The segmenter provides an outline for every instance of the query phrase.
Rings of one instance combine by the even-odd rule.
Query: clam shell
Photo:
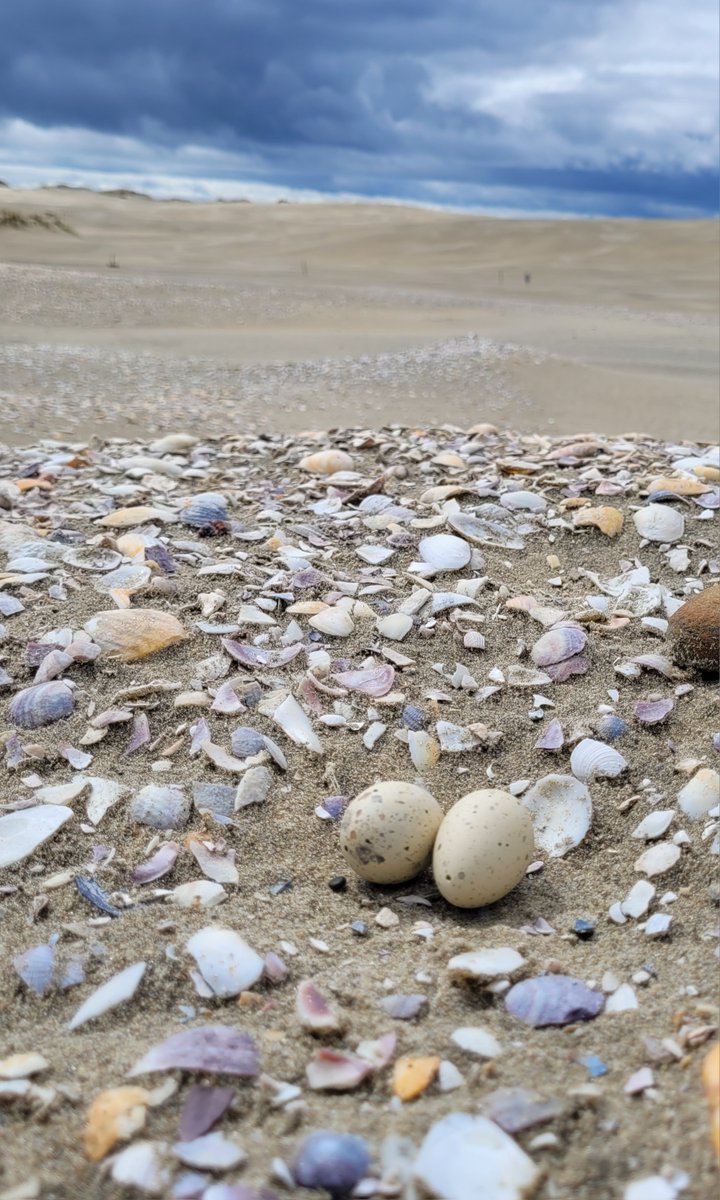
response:
[[[170,613],[151,609],[118,609],[98,613],[83,626],[85,630],[108,658],[115,658],[125,661],[132,661],[162,650],[183,640],[188,636],[180,621]]]
[[[147,785],[136,794],[130,805],[129,812],[131,817],[135,822],[159,829],[179,829],[185,825],[190,814],[190,801],[182,787],[175,785]]]
[[[100,526],[110,528],[128,528],[152,521],[163,521],[167,519],[169,513],[158,508],[147,506],[133,506],[114,510],[95,523]]]
[[[249,989],[259,980],[263,972],[263,959],[234,930],[207,926],[191,937],[185,947],[195,960],[203,977],[217,997],[226,998],[238,995],[242,991]]]
[[[322,475],[330,475],[342,471],[349,471],[353,469],[354,463],[350,455],[343,451],[331,449],[317,452],[302,458],[298,464],[300,469],[310,473]]]
[[[229,527],[226,501],[224,496],[219,493],[211,492],[203,492],[193,497],[184,504],[180,511],[179,518],[182,524],[197,529],[203,534],[218,533],[226,532]]]
[[[598,1016],[604,1006],[604,997],[602,993],[588,988],[581,980],[562,975],[551,974],[521,981],[514,985],[506,995],[505,1004],[508,1012],[532,1028],[568,1024],[592,1019]]]
[[[678,793],[678,802],[681,809],[690,819],[699,819],[706,816],[720,801],[720,774],[712,768],[701,768],[693,777]]]
[[[378,633],[383,637],[393,640],[400,641],[404,639],[413,627],[413,622],[412,617],[407,614],[399,613],[394,613],[378,619],[376,626]]]
[[[537,666],[544,667],[556,664],[572,657],[579,653],[585,646],[587,642],[587,635],[581,627],[572,625],[561,625],[549,630],[539,638],[532,648],[531,653],[532,660]]]
[[[604,778],[615,778],[627,768],[627,762],[619,752],[602,742],[592,739],[584,739],[576,745],[571,755],[570,766],[572,771],[576,778],[585,782],[597,777]]]
[[[470,560],[472,552],[466,540],[449,534],[438,534],[420,540],[419,551],[423,562],[435,572],[449,572],[461,570]]]
[[[523,538],[517,533],[512,516],[505,508],[494,504],[479,505],[475,515],[464,513],[451,514],[448,518],[448,524],[454,531],[467,540],[477,545],[486,545],[509,549],[522,550],[525,544]]]
[[[313,729],[309,718],[292,695],[284,692],[275,692],[265,696],[258,706],[258,711],[268,716],[297,744],[306,747],[314,753],[323,754],[323,747]]]
[[[145,588],[150,581],[152,573],[150,568],[141,563],[123,565],[100,576],[94,584],[94,591],[103,594],[109,594],[114,591],[119,590],[132,594]]]
[[[51,804],[34,807],[0,816],[0,869],[22,861],[56,834],[63,825],[74,816],[73,810],[65,806]]]
[[[352,618],[348,612],[341,608],[332,606],[324,609],[309,619],[309,624],[316,630],[328,636],[337,637],[348,637],[354,630],[355,626]]]
[[[647,725],[654,725],[663,722],[674,709],[674,702],[670,697],[657,700],[640,700],[634,706],[634,716],[640,722]]]
[[[500,505],[510,511],[524,511],[541,512],[547,508],[547,501],[537,493],[524,490],[504,492],[499,499]]]
[[[122,554],[104,547],[83,546],[69,548],[64,554],[62,561],[66,564],[85,570],[96,572],[111,571],[122,563]]]
[[[684,534],[685,522],[681,513],[666,505],[651,503],[634,513],[633,518],[636,530],[641,537],[650,541],[669,544],[679,541]]]
[[[35,729],[45,727],[71,715],[75,706],[74,693],[68,684],[58,680],[48,682],[40,683],[20,691],[13,697],[8,709],[9,720],[20,729]]]
[[[585,785],[574,777],[557,774],[550,774],[538,782],[533,788],[520,798],[520,803],[531,813],[536,843],[540,850],[552,857],[561,857],[582,842],[590,827],[592,816],[592,805],[590,793]]]

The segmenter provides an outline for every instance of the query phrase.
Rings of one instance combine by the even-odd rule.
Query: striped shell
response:
[[[568,976],[551,974],[521,981],[514,985],[506,995],[505,1004],[509,1013],[531,1027],[540,1027],[573,1023],[596,1018],[604,1007],[604,995],[589,988],[580,980]]]
[[[71,715],[75,706],[73,691],[67,683],[57,680],[38,684],[18,692],[9,705],[8,715],[11,722],[19,728],[34,729],[45,727]]]
[[[85,624],[84,628],[107,657],[130,661],[142,658],[182,641],[188,636],[184,628],[176,617],[163,611],[150,609],[117,609],[98,613]]]
[[[596,777],[607,778],[614,778],[627,768],[627,762],[619,752],[602,742],[592,739],[584,739],[576,745],[571,755],[570,766],[572,771],[576,778],[583,781],[588,781]]]
[[[220,493],[204,492],[192,497],[182,508],[180,512],[180,521],[187,526],[197,529],[204,535],[227,532],[228,526],[228,516],[225,498]]]
[[[543,667],[555,664],[571,658],[580,652],[587,643],[587,635],[583,629],[578,626],[570,625],[561,625],[549,630],[539,638],[532,648],[531,653],[532,661],[538,666]]]

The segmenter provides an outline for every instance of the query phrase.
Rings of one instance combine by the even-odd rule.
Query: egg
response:
[[[340,847],[345,858],[356,873],[366,881],[383,884],[400,883],[415,877],[430,861],[434,839],[443,817],[442,810],[434,797],[421,787],[406,782],[393,780],[375,783],[356,796],[347,807],[340,828]]]
[[[533,829],[530,815],[513,795],[497,789],[482,789],[464,796],[448,811],[438,830],[433,853],[433,872],[438,890],[447,901],[458,907],[473,908],[493,903],[508,893],[523,877],[527,867],[534,857]]]

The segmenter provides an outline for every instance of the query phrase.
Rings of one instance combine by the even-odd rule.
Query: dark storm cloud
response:
[[[104,161],[94,133],[134,140],[146,167],[189,146],[216,153],[216,176],[311,189],[472,204],[510,196],[510,206],[554,206],[589,211],[619,211],[678,205],[712,210],[714,116],[711,38],[715,20],[712,0],[586,0],[259,0],[24,0],[3,12],[0,42],[0,119],[8,130],[2,162],[8,163],[19,140],[18,120],[38,130],[75,129],[75,151],[65,142],[66,167],[80,156],[87,171],[91,144],[97,172],[113,170],[111,140]],[[208,171],[201,157],[191,158],[190,175]]]

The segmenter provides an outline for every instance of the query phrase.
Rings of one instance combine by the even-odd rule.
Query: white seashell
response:
[[[56,834],[63,825],[74,816],[72,808],[59,805],[42,805],[0,816],[0,869],[21,862]]]
[[[68,1024],[68,1029],[72,1030],[129,1000],[133,997],[145,972],[146,963],[141,961],[132,965],[114,976],[94,991],[76,1012]]]
[[[435,726],[442,750],[453,753],[459,753],[474,750],[478,745],[478,739],[466,728],[447,721],[438,721]]]
[[[117,590],[125,591],[131,594],[142,590],[150,581],[152,572],[150,568],[141,563],[133,563],[120,566],[116,569],[103,574],[95,581],[94,590],[102,594],[109,594]]]
[[[519,802],[531,813],[536,845],[540,850],[552,857],[562,857],[584,839],[590,827],[592,816],[592,803],[590,794],[586,786],[574,777],[557,774],[551,774],[540,780]]]
[[[636,1009],[639,1007],[635,992],[631,985],[627,984],[623,984],[615,990],[605,1003],[605,1013],[619,1013]]]
[[[83,776],[84,782],[90,786],[91,791],[87,801],[86,808],[87,817],[93,825],[97,825],[110,808],[114,806],[123,794],[128,791],[128,787],[115,781],[99,777]]]
[[[168,1147],[165,1143],[142,1140],[135,1142],[114,1156],[110,1172],[112,1179],[122,1185],[150,1195],[167,1195],[171,1179],[170,1170],[163,1164]]]
[[[671,544],[678,541],[683,537],[685,524],[682,514],[669,505],[651,503],[636,511],[632,517],[638,534],[643,538],[654,542]]]
[[[453,957],[448,964],[448,971],[453,978],[469,978],[484,982],[491,982],[500,978],[513,978],[525,965],[526,960],[515,950],[509,947],[494,948],[467,952]]]
[[[671,842],[665,842],[654,845],[646,850],[634,864],[634,870],[652,877],[663,874],[676,865],[681,855],[680,847]]]
[[[699,819],[707,815],[712,808],[717,805],[720,800],[720,776],[717,771],[711,768],[701,768],[681,790],[678,794],[678,802],[682,811],[692,819]]]
[[[413,627],[413,622],[412,617],[407,614],[401,613],[396,613],[379,618],[376,623],[377,632],[382,636],[392,640],[400,641],[404,639]]]
[[[394,549],[376,544],[365,544],[356,548],[356,553],[362,560],[371,565],[381,565],[390,559],[396,551]]]
[[[183,787],[176,785],[147,785],[136,794],[131,803],[129,811],[130,818],[140,824],[148,825],[157,829],[179,829],[185,825],[190,814],[191,802]]]
[[[331,449],[317,452],[302,458],[298,465],[301,469],[310,473],[322,475],[331,475],[337,472],[353,470],[354,462],[350,455],[343,451]]]
[[[627,896],[620,904],[621,913],[627,917],[639,918],[645,914],[656,892],[655,887],[646,880],[640,880],[634,884]]]
[[[270,717],[296,744],[306,747],[314,753],[323,754],[323,748],[306,714],[291,694],[274,692],[265,696],[258,706],[259,712]],[[278,696],[282,698],[278,704]]]
[[[172,1149],[175,1156],[187,1166],[216,1171],[230,1170],[244,1161],[247,1156],[240,1146],[219,1132],[212,1132],[189,1141],[176,1143]],[[212,1193],[213,1189],[209,1188],[204,1194]]]
[[[85,570],[103,572],[112,570],[120,565],[122,561],[122,555],[116,551],[103,547],[86,546],[80,547],[74,546],[65,552],[62,559],[63,563]]]
[[[511,511],[524,510],[536,512],[544,511],[547,507],[547,501],[539,494],[523,490],[518,491],[510,491],[505,493],[500,496],[499,501],[501,506]]]
[[[250,768],[243,776],[237,788],[234,803],[234,810],[236,811],[253,804],[263,803],[266,799],[272,785],[272,777],[270,771],[264,766],[256,766]]]
[[[440,746],[435,738],[430,734],[423,730],[416,731],[408,729],[408,747],[411,759],[417,771],[421,773],[436,766],[440,756]]]
[[[185,947],[195,960],[203,977],[218,998],[228,998],[252,987],[261,977],[264,964],[262,958],[233,930],[209,926],[202,929],[188,940]]]
[[[167,454],[165,453],[177,454],[189,449],[196,445],[199,439],[196,436],[183,433],[176,433],[167,435],[150,443],[148,449],[155,454]]]
[[[88,787],[88,780],[80,777],[67,784],[57,785],[47,785],[38,789],[34,793],[34,800],[44,804],[58,804],[69,805],[70,801],[78,797]]]
[[[207,880],[196,880],[177,886],[170,894],[170,901],[182,908],[209,908],[214,907],[227,899],[227,893],[221,884]]]
[[[450,534],[437,534],[421,540],[419,547],[422,563],[411,565],[411,570],[428,566],[433,572],[456,571],[462,569],[471,559],[471,548],[464,539]]]
[[[328,636],[337,637],[348,637],[354,630],[354,623],[350,614],[340,607],[332,606],[324,609],[309,619],[309,624],[316,630]]]
[[[0,1061],[0,1079],[23,1079],[47,1069],[50,1065],[47,1059],[38,1053],[33,1052],[15,1053]]]
[[[663,835],[669,827],[675,814],[673,810],[655,810],[642,820],[631,833],[632,837],[648,841],[653,840]]]
[[[434,592],[431,597],[431,614],[434,616],[451,608],[469,605],[474,603],[472,598],[457,592]]]
[[[467,1052],[482,1058],[492,1059],[502,1054],[502,1047],[495,1037],[487,1030],[477,1027],[462,1027],[453,1031],[450,1038],[456,1045]]]
[[[419,1185],[419,1193],[441,1200],[515,1200],[533,1195],[540,1181],[540,1170],[515,1141],[496,1124],[487,1118],[456,1111],[433,1124],[426,1135],[412,1166],[412,1181]]]
[[[586,738],[579,742],[575,747],[571,755],[570,766],[573,773],[577,778],[585,782],[597,777],[602,778],[615,778],[627,768],[627,762],[619,752],[601,741]]]

